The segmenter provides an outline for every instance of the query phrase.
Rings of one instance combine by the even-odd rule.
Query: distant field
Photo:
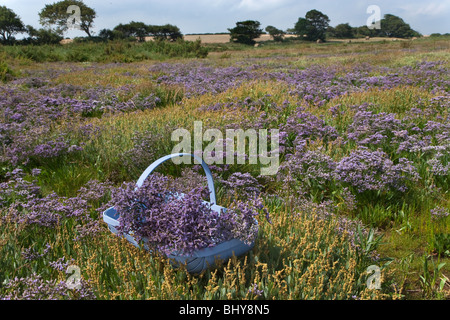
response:
[[[230,34],[188,34],[184,36],[184,40],[189,41],[195,41],[200,39],[202,43],[209,44],[221,44],[230,42]],[[348,42],[349,40],[352,42],[373,42],[386,40],[389,41],[403,41],[406,39],[396,38],[387,38],[375,37],[367,40],[365,38],[351,39],[330,39],[330,41]],[[265,34],[255,40],[258,42],[262,42],[272,40],[271,35]],[[65,39],[60,42],[63,44],[71,43],[74,40],[70,39]],[[297,35],[285,35],[286,38],[295,38]],[[146,41],[149,41],[153,40],[153,37],[146,37]]]
[[[231,40],[229,34],[215,34],[211,35],[205,34],[200,34],[198,35],[185,35],[184,38],[187,41],[194,41],[200,39],[204,43],[227,43]],[[330,41],[338,41],[343,42],[351,40],[353,42],[373,42],[386,40],[390,41],[405,40],[400,38],[387,38],[375,37],[368,40],[364,38],[352,39],[330,39]],[[272,36],[265,34],[255,40],[258,42],[260,42],[272,40]],[[285,38],[293,38],[298,37],[295,35],[285,35]]]
[[[215,34],[211,35],[207,34],[200,34],[198,35],[185,35],[184,38],[187,41],[194,41],[198,39],[200,39],[202,43],[226,43],[230,42],[230,35],[228,34]],[[270,36],[270,35],[265,34],[255,40],[258,42],[272,40]],[[293,35],[286,35],[286,37],[296,37]]]
[[[209,44],[220,43],[226,43],[230,42],[230,35],[226,33],[219,34],[188,34],[184,35],[184,40],[189,41],[194,41],[199,39],[203,43]],[[327,41],[350,42],[366,42],[389,41],[404,41],[410,39],[394,38],[388,38],[374,37],[376,38],[364,39],[366,38],[348,39],[330,39]],[[256,42],[261,42],[273,40],[271,36],[267,34],[263,34],[262,36],[256,39]],[[61,41],[61,45],[62,44],[72,43],[74,39],[65,39]],[[284,38],[294,38],[298,36],[291,34],[287,34]],[[145,40],[149,41],[153,40],[153,37],[146,37]]]

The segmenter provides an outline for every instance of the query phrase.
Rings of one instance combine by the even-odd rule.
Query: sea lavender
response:
[[[137,241],[144,240],[148,246],[166,254],[176,253],[189,254],[196,250],[213,246],[218,243],[229,240],[233,237],[248,242],[253,240],[257,231],[257,225],[254,217],[258,212],[258,208],[246,203],[238,202],[230,209],[219,213],[211,209],[210,204],[205,202],[201,197],[201,188],[196,188],[181,196],[177,191],[169,187],[169,179],[162,175],[151,175],[139,189],[133,184],[125,184],[113,192],[112,203],[121,215],[119,219],[120,223],[118,230],[121,234],[132,233]]]
[[[442,207],[437,207],[432,209],[431,208],[430,213],[433,221],[434,219],[435,221],[443,219],[449,216],[450,214],[450,213],[449,209]]]
[[[335,175],[339,181],[347,183],[356,188],[358,192],[363,192],[367,190],[379,191],[385,191],[392,189],[404,192],[407,188],[406,183],[409,181],[416,181],[420,178],[415,167],[413,166],[412,162],[404,158],[400,158],[397,165],[391,161],[386,153],[380,150],[372,151],[365,147],[361,147],[351,152],[350,156],[344,158],[336,164]]]
[[[258,195],[261,193],[262,187],[258,181],[249,173],[234,172],[226,179],[220,179],[220,181],[224,186],[227,191],[231,194],[235,194],[247,199],[254,195]]]

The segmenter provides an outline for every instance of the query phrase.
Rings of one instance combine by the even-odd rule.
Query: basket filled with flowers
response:
[[[151,252],[160,252],[169,258],[176,267],[183,263],[189,273],[199,273],[215,265],[217,261],[225,261],[234,256],[242,256],[254,247],[258,231],[258,222],[255,218],[262,206],[256,202],[235,202],[228,208],[217,205],[213,177],[209,168],[205,162],[195,155],[179,153],[166,156],[159,159],[150,165],[142,174],[136,184],[126,184],[113,192],[112,199],[113,206],[103,212],[103,219],[113,233],[123,236],[131,243],[137,247],[142,247]],[[196,188],[184,193],[180,193],[171,186],[167,177],[160,174],[152,174],[155,169],[165,161],[182,156],[191,156],[200,163],[206,174],[209,197],[209,202],[202,199],[202,187]]]

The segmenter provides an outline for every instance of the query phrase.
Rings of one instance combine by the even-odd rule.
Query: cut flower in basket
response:
[[[171,187],[168,178],[159,174],[154,174],[147,178],[141,187],[137,188],[135,183],[125,183],[122,187],[115,190],[112,195],[112,202],[115,208],[120,214],[118,232],[122,234],[131,234],[139,242],[143,241],[150,249],[154,249],[167,255],[175,254],[182,255],[188,255],[198,250],[214,246],[232,239],[237,239],[248,244],[254,241],[258,232],[258,224],[255,218],[262,208],[261,203],[256,199],[251,199],[246,202],[238,201],[232,204],[228,209],[214,210],[211,204],[202,199],[203,187],[195,188],[186,193],[179,193]]]

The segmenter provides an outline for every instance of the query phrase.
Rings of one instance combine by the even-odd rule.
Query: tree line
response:
[[[112,29],[102,29],[97,36],[93,36],[92,27],[97,14],[95,10],[84,4],[82,0],[62,0],[45,6],[39,13],[39,20],[43,28],[37,29],[29,25],[25,26],[18,15],[5,6],[0,6],[0,42],[4,44],[17,43],[15,35],[19,33],[25,33],[29,35],[20,43],[45,44],[59,43],[63,38],[64,33],[69,29],[68,20],[71,19],[68,10],[69,6],[79,6],[81,14],[76,24],[77,28],[85,32],[89,40],[97,40],[102,41],[126,39],[136,39],[142,42],[147,37],[152,37],[157,40],[169,40],[173,41],[184,38],[178,26],[169,24],[163,25],[151,25],[134,21],[124,24],[120,23]],[[413,29],[399,17],[387,13],[382,20],[380,29],[372,29],[367,26],[353,27],[346,22],[333,27],[329,25],[330,20],[327,15],[317,10],[309,10],[304,17],[300,17],[293,27],[285,31],[272,26],[267,26],[264,32],[259,21],[249,20],[237,22],[235,27],[228,29],[231,42],[243,43],[253,45],[256,39],[266,32],[276,41],[283,41],[286,34],[292,34],[303,40],[312,41],[324,41],[328,38],[382,37],[389,37],[408,38],[421,36],[418,32]]]
[[[157,40],[167,40],[174,41],[183,37],[182,33],[178,27],[170,24],[162,25],[150,25],[143,22],[137,22],[133,21],[123,24],[121,23],[112,29],[102,29],[97,36],[94,36],[92,31],[94,20],[97,16],[96,11],[85,4],[80,0],[64,0],[51,4],[46,4],[44,8],[39,12],[39,21],[43,28],[37,29],[30,25],[25,25],[17,14],[5,6],[0,6],[0,43],[7,44],[19,43],[28,44],[56,44],[63,40],[65,34],[69,29],[68,21],[70,18],[68,11],[69,6],[79,6],[81,14],[78,21],[74,20],[73,23],[78,29],[86,33],[88,40],[94,40],[104,41],[111,40],[136,39],[144,42],[146,37],[152,37]],[[29,35],[19,42],[15,39],[15,35],[22,33]]]
[[[265,31],[276,41],[283,41],[286,34],[296,35],[299,39],[310,41],[326,41],[327,38],[345,38],[368,37],[387,37],[408,38],[421,36],[421,34],[413,29],[401,18],[391,14],[386,14],[380,22],[381,29],[372,29],[367,26],[355,27],[350,26],[349,23],[343,23],[333,27],[329,25],[330,21],[329,17],[325,14],[317,10],[311,10],[306,13],[305,17],[300,17],[293,27],[285,31],[272,26],[266,26]],[[241,43],[249,44],[251,45],[255,43],[255,39],[259,38],[264,32],[259,21],[251,20],[236,22],[236,27],[228,29],[231,36],[231,41]]]

